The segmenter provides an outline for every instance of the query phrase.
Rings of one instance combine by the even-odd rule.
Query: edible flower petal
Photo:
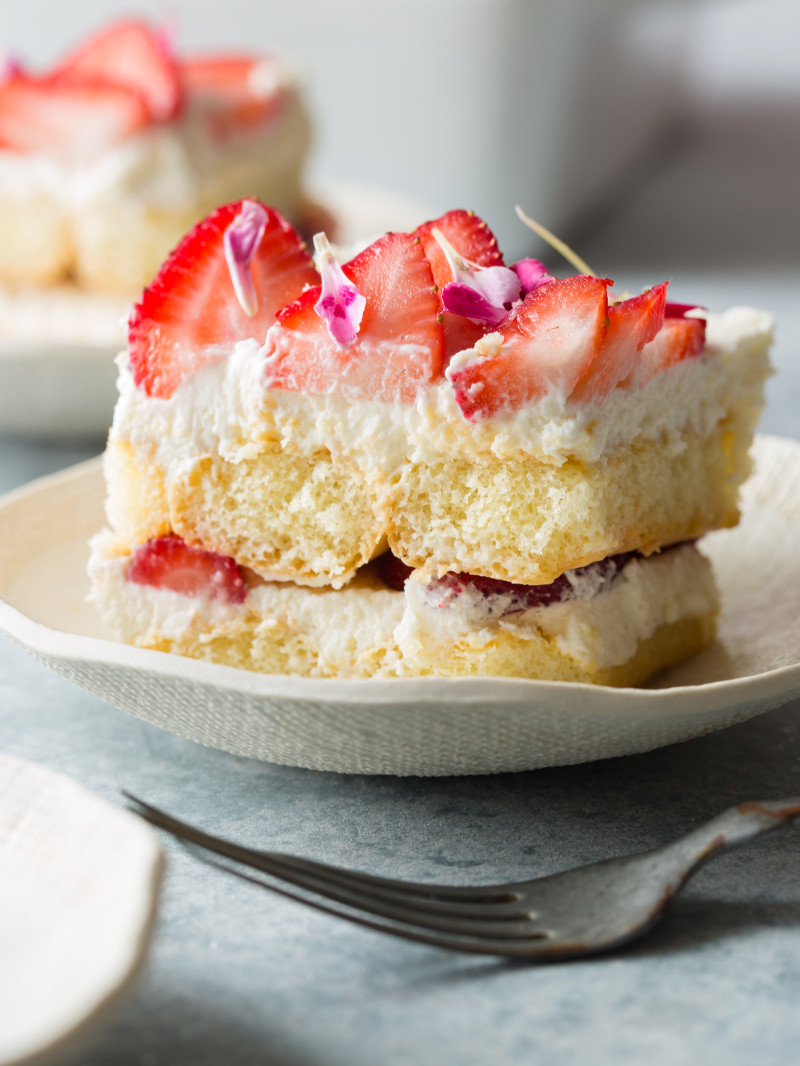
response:
[[[520,281],[523,293],[527,294],[536,290],[554,279],[541,261],[531,258],[525,258],[512,264],[510,269],[516,273]]]
[[[450,243],[438,227],[434,227],[431,232],[441,247],[453,275],[453,281],[443,287],[442,298],[445,309],[479,321],[495,324],[505,318],[510,308],[521,297],[522,287],[520,278],[512,269],[502,266],[484,267],[465,258]],[[465,289],[471,289],[479,299],[474,298],[465,293]],[[466,306],[471,308],[470,313],[458,309]]]
[[[445,285],[442,294],[442,302],[445,310],[472,320],[493,325],[497,325],[507,317],[508,312],[504,306],[497,307],[471,285],[461,282],[452,282]]]
[[[0,60],[0,85],[4,85],[8,81],[10,81],[19,76],[23,73],[23,68],[19,61],[11,55],[7,55]]]
[[[163,56],[172,61],[176,61],[178,52],[177,43],[180,37],[180,27],[177,12],[172,11],[166,14],[157,28],[156,35],[158,46]]]
[[[343,272],[324,232],[313,236],[316,262],[322,281],[320,298],[314,306],[314,310],[325,323],[332,339],[341,346],[347,346],[355,340],[360,327],[366,300]]]
[[[236,296],[243,310],[250,316],[255,316],[258,311],[258,296],[256,292],[250,265],[265,231],[268,216],[262,205],[255,201],[245,200],[239,213],[225,231],[223,238],[224,252]]]

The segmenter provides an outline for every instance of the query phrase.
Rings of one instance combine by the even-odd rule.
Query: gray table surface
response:
[[[314,912],[208,868],[165,839],[168,864],[154,939],[144,970],[126,999],[62,1059],[66,1066],[205,1066],[273,1063],[282,1066],[359,1066],[407,1063],[705,1064],[794,1066],[800,1056],[800,830],[795,829],[718,858],[697,875],[664,923],[645,939],[611,956],[557,965],[522,965],[452,954],[387,938]],[[529,773],[476,778],[397,779],[329,774],[257,763],[183,741],[97,701],[4,642],[0,643],[0,748],[71,774],[115,802],[123,787],[215,831],[254,845],[279,848],[387,874],[463,882],[514,879],[660,844],[737,801],[800,794],[800,700],[723,732],[641,756]],[[673,295],[718,308],[744,302],[776,311],[779,325],[763,431],[800,438],[800,274],[794,242],[781,230],[762,248],[760,227],[733,229],[711,194],[693,218],[684,198],[669,200],[657,182],[581,250],[594,265],[628,288],[674,277]],[[97,453],[102,442],[79,444],[0,438],[0,491]],[[706,142],[662,176],[668,192],[704,178],[707,192],[727,172],[724,147]],[[644,244],[654,250],[652,261],[631,252]],[[716,246],[716,258],[691,252]]]

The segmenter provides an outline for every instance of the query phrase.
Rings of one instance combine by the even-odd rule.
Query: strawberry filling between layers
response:
[[[459,597],[469,592],[474,603],[480,604],[487,619],[502,617],[579,598],[589,598],[609,588],[633,560],[645,558],[639,552],[628,552],[611,556],[565,573],[550,584],[531,586],[465,573],[450,572],[424,586],[427,606],[445,610],[454,606]],[[190,545],[174,533],[146,541],[132,553],[125,569],[125,577],[129,582],[234,606],[247,602],[248,587],[265,583],[255,573],[238,565],[233,558]],[[388,551],[366,566],[390,590],[402,593],[414,570]],[[692,542],[682,542],[662,549],[661,554]]]

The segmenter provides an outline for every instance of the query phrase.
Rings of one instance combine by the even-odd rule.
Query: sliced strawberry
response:
[[[641,387],[662,371],[684,360],[699,355],[705,348],[706,319],[701,318],[669,317],[665,319],[662,328],[653,340],[644,346],[637,359],[634,367],[625,383],[631,382]]]
[[[440,301],[440,309],[444,315],[445,364],[456,353],[473,346],[480,337],[490,331],[490,327],[473,322],[467,318],[444,311],[441,306],[441,292],[445,285],[453,281],[453,275],[442,248],[431,232],[437,227],[458,252],[465,258],[481,266],[503,266],[504,262],[495,237],[485,222],[472,212],[456,209],[418,227],[414,235],[419,238],[431,266]]]
[[[145,100],[150,116],[157,121],[169,120],[179,112],[182,101],[181,88],[176,65],[164,46],[159,35],[145,23],[137,21],[123,21],[107,28],[94,35],[61,63],[53,75],[58,79],[87,81],[124,87],[136,92]]]
[[[503,340],[499,349],[484,356],[469,357],[460,365],[452,365],[448,371],[458,405],[467,419],[477,421],[510,413],[549,394],[567,397],[594,360],[604,337],[608,318],[607,281],[586,275],[579,275],[560,280],[555,280],[529,294],[497,331]]]
[[[602,343],[596,357],[572,392],[572,398],[580,402],[588,402],[601,399],[629,374],[636,362],[638,354],[647,343],[653,340],[664,323],[667,283],[663,283],[616,305],[609,305],[608,326]]]
[[[221,137],[255,128],[271,119],[279,108],[283,95],[270,80],[269,58],[233,54],[200,56],[183,61],[180,65],[180,77],[187,93],[202,103],[207,120],[214,133]]]
[[[0,86],[0,146],[22,152],[46,151],[51,153],[68,154],[77,158],[89,158],[109,145],[123,139],[149,123],[149,116],[144,102],[138,94],[117,86],[63,82],[15,75]]]
[[[252,317],[246,314],[236,297],[223,246],[225,229],[239,216],[243,201],[220,207],[198,225],[179,243],[132,311],[129,323],[129,360],[135,384],[151,397],[168,398],[186,375],[205,365],[225,358],[237,340],[249,338],[264,339],[278,309],[297,297],[305,286],[319,281],[312,260],[298,234],[275,209],[267,208],[267,225],[251,265],[259,311]]]
[[[239,604],[245,602],[247,591],[240,569],[232,558],[210,551],[190,546],[181,537],[171,534],[147,542],[137,548],[132,555],[125,571],[126,579],[134,583],[172,591],[189,597],[201,597],[230,604]]]
[[[481,266],[505,265],[494,235],[486,223],[473,213],[465,210],[457,209],[446,213],[438,219],[427,222],[416,229],[414,235],[420,239],[425,253],[431,265],[435,283],[440,291],[453,277],[444,252],[431,231],[435,228],[439,229],[461,256]]]
[[[331,338],[326,325],[313,308],[322,294],[319,286],[305,292],[298,300],[278,313],[279,327],[269,332],[267,372],[269,384],[289,390],[316,394],[337,393],[393,402],[413,403],[420,388],[442,374],[443,336],[430,266],[419,242],[409,233],[390,233],[375,242],[343,267],[344,273],[367,301],[356,340],[343,347]]]

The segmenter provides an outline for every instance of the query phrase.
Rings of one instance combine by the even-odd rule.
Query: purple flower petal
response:
[[[242,308],[248,316],[254,316],[258,310],[258,297],[256,292],[250,265],[265,231],[268,216],[265,209],[257,201],[245,200],[239,213],[225,230],[223,241],[225,256],[235,293]]]
[[[8,55],[0,62],[0,85],[2,85],[23,73],[23,69],[19,61],[14,56]]]
[[[442,293],[442,301],[445,310],[482,323],[497,325],[507,317],[508,311],[502,306],[498,307],[490,301],[473,287],[463,282],[451,282],[444,286]]]
[[[325,322],[332,339],[341,346],[346,346],[352,343],[357,337],[366,303],[365,299],[343,272],[324,233],[314,235],[314,244],[318,268],[322,282],[320,298],[314,306],[314,310]]]
[[[156,35],[157,44],[163,56],[168,59],[176,61],[178,52],[177,44],[180,37],[180,29],[178,12],[172,11],[163,16],[161,23],[157,28]]]
[[[519,276],[511,269],[500,265],[485,267],[468,260],[456,250],[438,228],[433,228],[432,233],[442,249],[452,273],[454,281],[444,286],[442,293],[443,303],[446,310],[483,322],[497,323],[503,320],[513,305],[522,296],[522,286]],[[470,296],[463,290],[471,290],[474,295]],[[448,301],[443,295],[449,291]],[[458,308],[470,308],[471,310],[458,310]]]
[[[521,293],[521,283],[519,277],[512,269],[502,266],[478,267],[471,280],[466,284],[471,284],[487,301],[498,308],[502,308],[507,312],[513,303],[520,299]]]
[[[511,265],[510,269],[516,273],[521,283],[523,294],[527,294],[536,290],[546,284],[553,279],[541,261],[531,258],[525,258]]]

